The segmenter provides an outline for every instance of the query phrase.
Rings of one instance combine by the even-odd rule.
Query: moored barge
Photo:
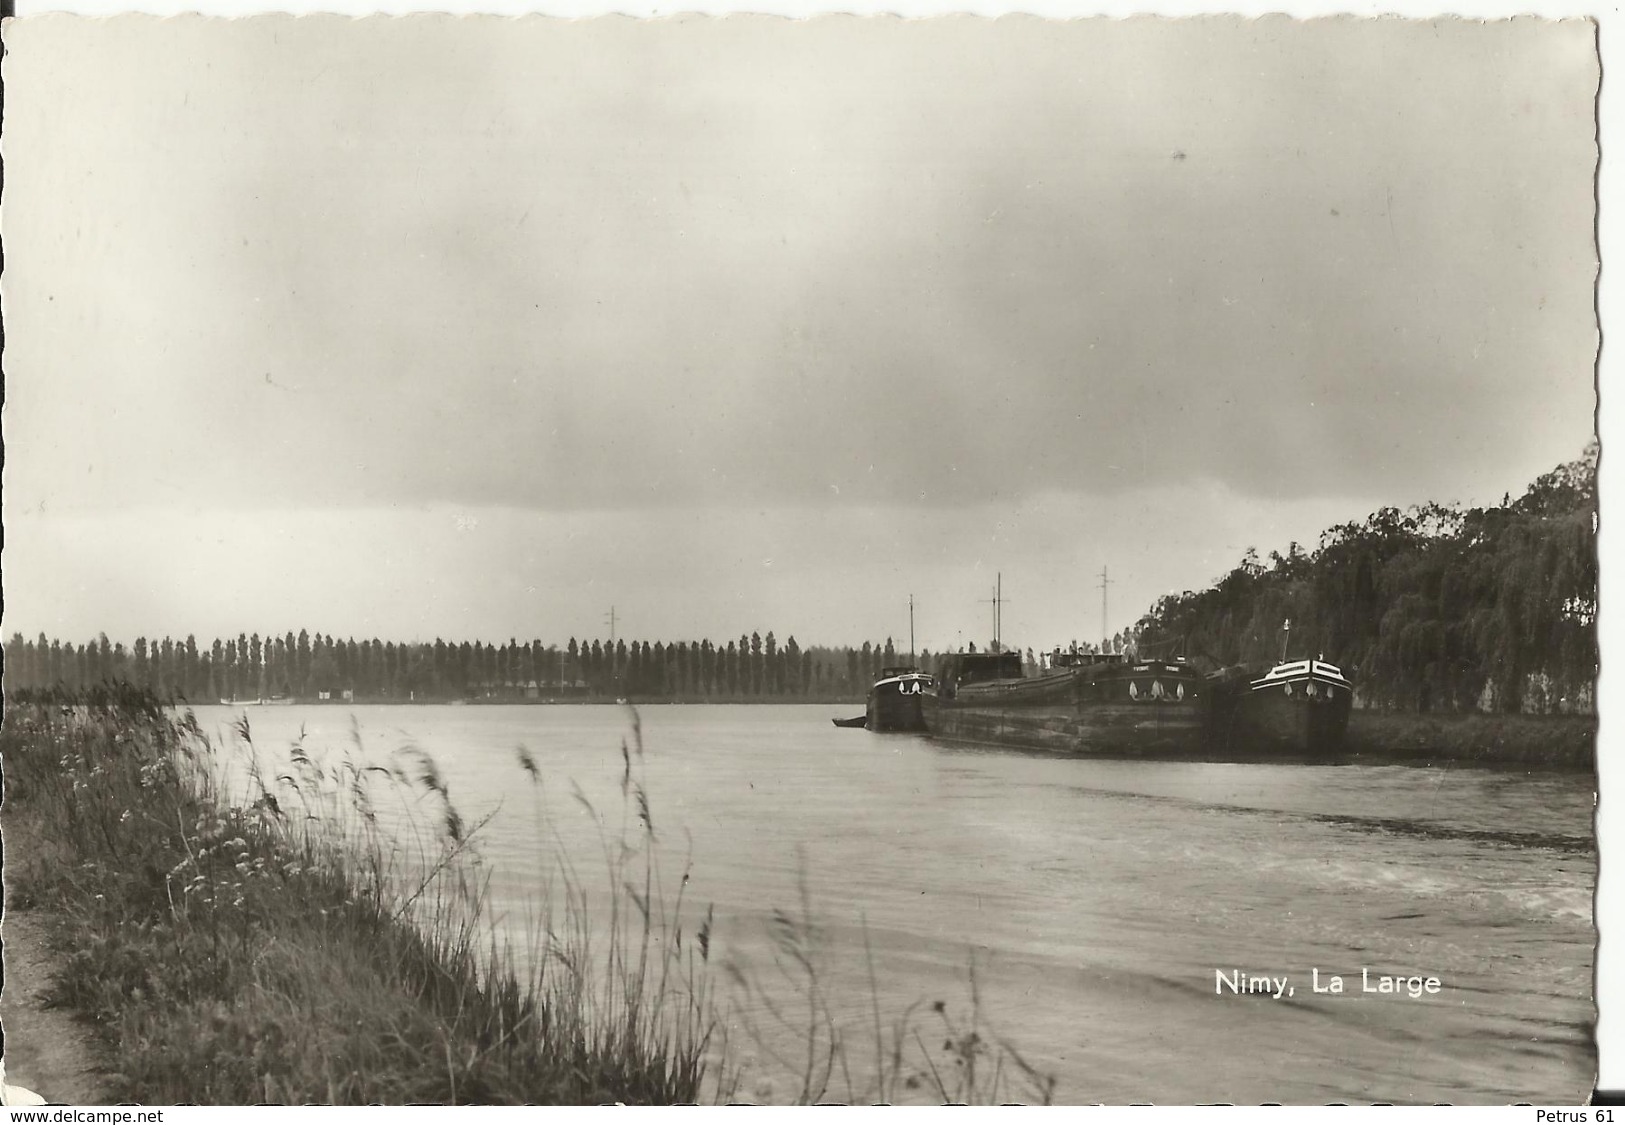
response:
[[[1317,658],[1275,664],[1264,676],[1251,680],[1236,706],[1230,748],[1284,750],[1296,754],[1319,756],[1336,753],[1342,748],[1353,699],[1353,685],[1338,666]]]
[[[1052,666],[1039,676],[1025,677],[1016,652],[948,654],[939,667],[936,689],[926,698],[926,724],[933,735],[949,740],[1016,746],[1065,754],[1188,757],[1205,753],[1206,691],[1203,677],[1183,659],[1141,659],[1125,654],[1056,654]]]
[[[878,732],[919,732],[927,729],[924,713],[924,701],[935,686],[935,677],[911,667],[882,668],[881,678],[869,689],[866,702],[867,729]]]

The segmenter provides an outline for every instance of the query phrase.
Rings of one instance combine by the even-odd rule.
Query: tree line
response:
[[[1425,504],[1402,511],[1391,507],[1325,531],[1314,551],[1292,544],[1285,556],[1272,551],[1266,564],[1250,549],[1237,567],[1206,590],[1163,597],[1134,629],[1140,650],[1181,649],[1217,664],[1267,665],[1279,659],[1285,621],[1290,657],[1320,656],[1352,672],[1364,703],[1416,711],[1593,712],[1598,669],[1597,446],[1593,441],[1579,458],[1539,477],[1522,497],[1489,507]]]
[[[890,640],[857,646],[801,648],[792,635],[781,646],[772,630],[714,644],[711,640],[662,642],[570,638],[564,646],[512,639],[499,645],[481,641],[385,642],[376,638],[359,640],[300,630],[281,634],[245,633],[203,644],[194,637],[137,638],[129,648],[102,635],[81,645],[41,635],[31,641],[16,633],[4,645],[5,690],[59,687],[77,690],[103,683],[130,683],[169,698],[197,703],[288,698],[304,701],[411,701],[617,698],[682,701],[861,697],[883,668],[909,662]],[[920,653],[920,663],[935,662],[930,653]]]
[[[1313,551],[1294,544],[1263,561],[1249,548],[1238,566],[1205,590],[1165,596],[1107,647],[1150,655],[1179,652],[1213,665],[1269,665],[1281,657],[1282,623],[1290,622],[1288,656],[1322,655],[1352,673],[1363,703],[1417,710],[1592,711],[1598,666],[1597,447],[1593,442],[1579,458],[1539,477],[1521,498],[1489,507],[1426,504],[1403,511],[1390,507],[1326,531]],[[603,699],[722,701],[860,698],[885,667],[910,663],[892,642],[802,649],[792,635],[781,646],[772,630],[722,642],[571,639],[563,646],[540,640],[393,642],[300,631],[212,639],[137,638],[129,648],[102,635],[84,643],[15,634],[4,644],[4,688],[83,688],[121,681],[187,702],[265,699],[392,701]],[[924,650],[913,663],[935,671],[940,657]],[[1029,675],[1041,669],[1044,656],[1023,653]]]

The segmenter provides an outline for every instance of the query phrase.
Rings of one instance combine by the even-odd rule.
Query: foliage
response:
[[[1367,518],[1328,529],[1313,552],[1293,544],[1286,557],[1272,552],[1266,566],[1250,550],[1239,566],[1206,590],[1163,597],[1136,628],[1142,647],[1183,646],[1194,656],[1219,665],[1261,665],[1279,660],[1283,622],[1290,621],[1291,655],[1323,654],[1355,673],[1362,696],[1373,704],[1419,710],[1467,710],[1481,706],[1504,712],[1590,709],[1598,661],[1596,622],[1598,591],[1596,478],[1598,449],[1594,442],[1579,459],[1542,475],[1520,499],[1484,509],[1427,504],[1404,511],[1385,507]]]
[[[737,701],[860,698],[885,665],[897,663],[891,639],[858,649],[804,648],[790,635],[781,646],[772,630],[719,645],[707,640],[674,642],[571,640],[563,647],[532,641],[399,643],[300,632],[262,638],[257,632],[201,645],[190,635],[184,641],[136,639],[129,649],[103,634],[81,645],[41,635],[32,641],[16,633],[5,643],[6,691],[60,687],[73,691],[108,683],[128,683],[167,699],[194,702],[285,698],[303,701],[521,701],[527,699]]]

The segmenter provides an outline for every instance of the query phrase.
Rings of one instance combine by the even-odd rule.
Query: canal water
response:
[[[480,837],[497,915],[518,941],[563,853],[598,904],[608,899],[621,838],[639,842],[639,786],[647,803],[669,916],[681,888],[688,940],[711,907],[713,976],[748,1100],[793,1100],[806,1070],[806,974],[775,936],[790,934],[816,968],[821,1044],[834,1032],[844,1045],[826,1099],[872,1096],[877,1022],[884,1041],[907,1014],[915,1069],[935,1066],[950,1089],[959,1053],[943,1049],[970,1022],[973,986],[984,1043],[999,1037],[1054,1083],[1057,1102],[1327,1102],[1580,1103],[1593,1084],[1593,778],[1585,774],[1488,768],[1081,760],[938,744],[925,737],[833,728],[842,706],[659,706],[640,710],[641,746],[628,708],[587,706],[290,707],[198,708],[201,725],[231,745],[231,719],[246,714],[258,754],[277,761],[295,740],[332,762],[348,751],[382,763],[406,744],[432,755],[466,824],[491,816]],[[1395,992],[1366,992],[1384,977],[1421,978]],[[1232,991],[1229,982],[1268,978],[1268,991]],[[519,764],[520,746],[537,763],[539,786]]]

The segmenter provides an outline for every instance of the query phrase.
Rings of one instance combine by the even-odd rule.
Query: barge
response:
[[[933,735],[946,740],[1015,746],[1069,755],[1199,757],[1206,752],[1207,692],[1203,676],[1183,659],[1140,660],[1129,654],[1056,654],[1050,667],[1038,676],[1025,677],[1017,652],[948,654],[939,667],[936,688],[925,700],[926,725]]]

